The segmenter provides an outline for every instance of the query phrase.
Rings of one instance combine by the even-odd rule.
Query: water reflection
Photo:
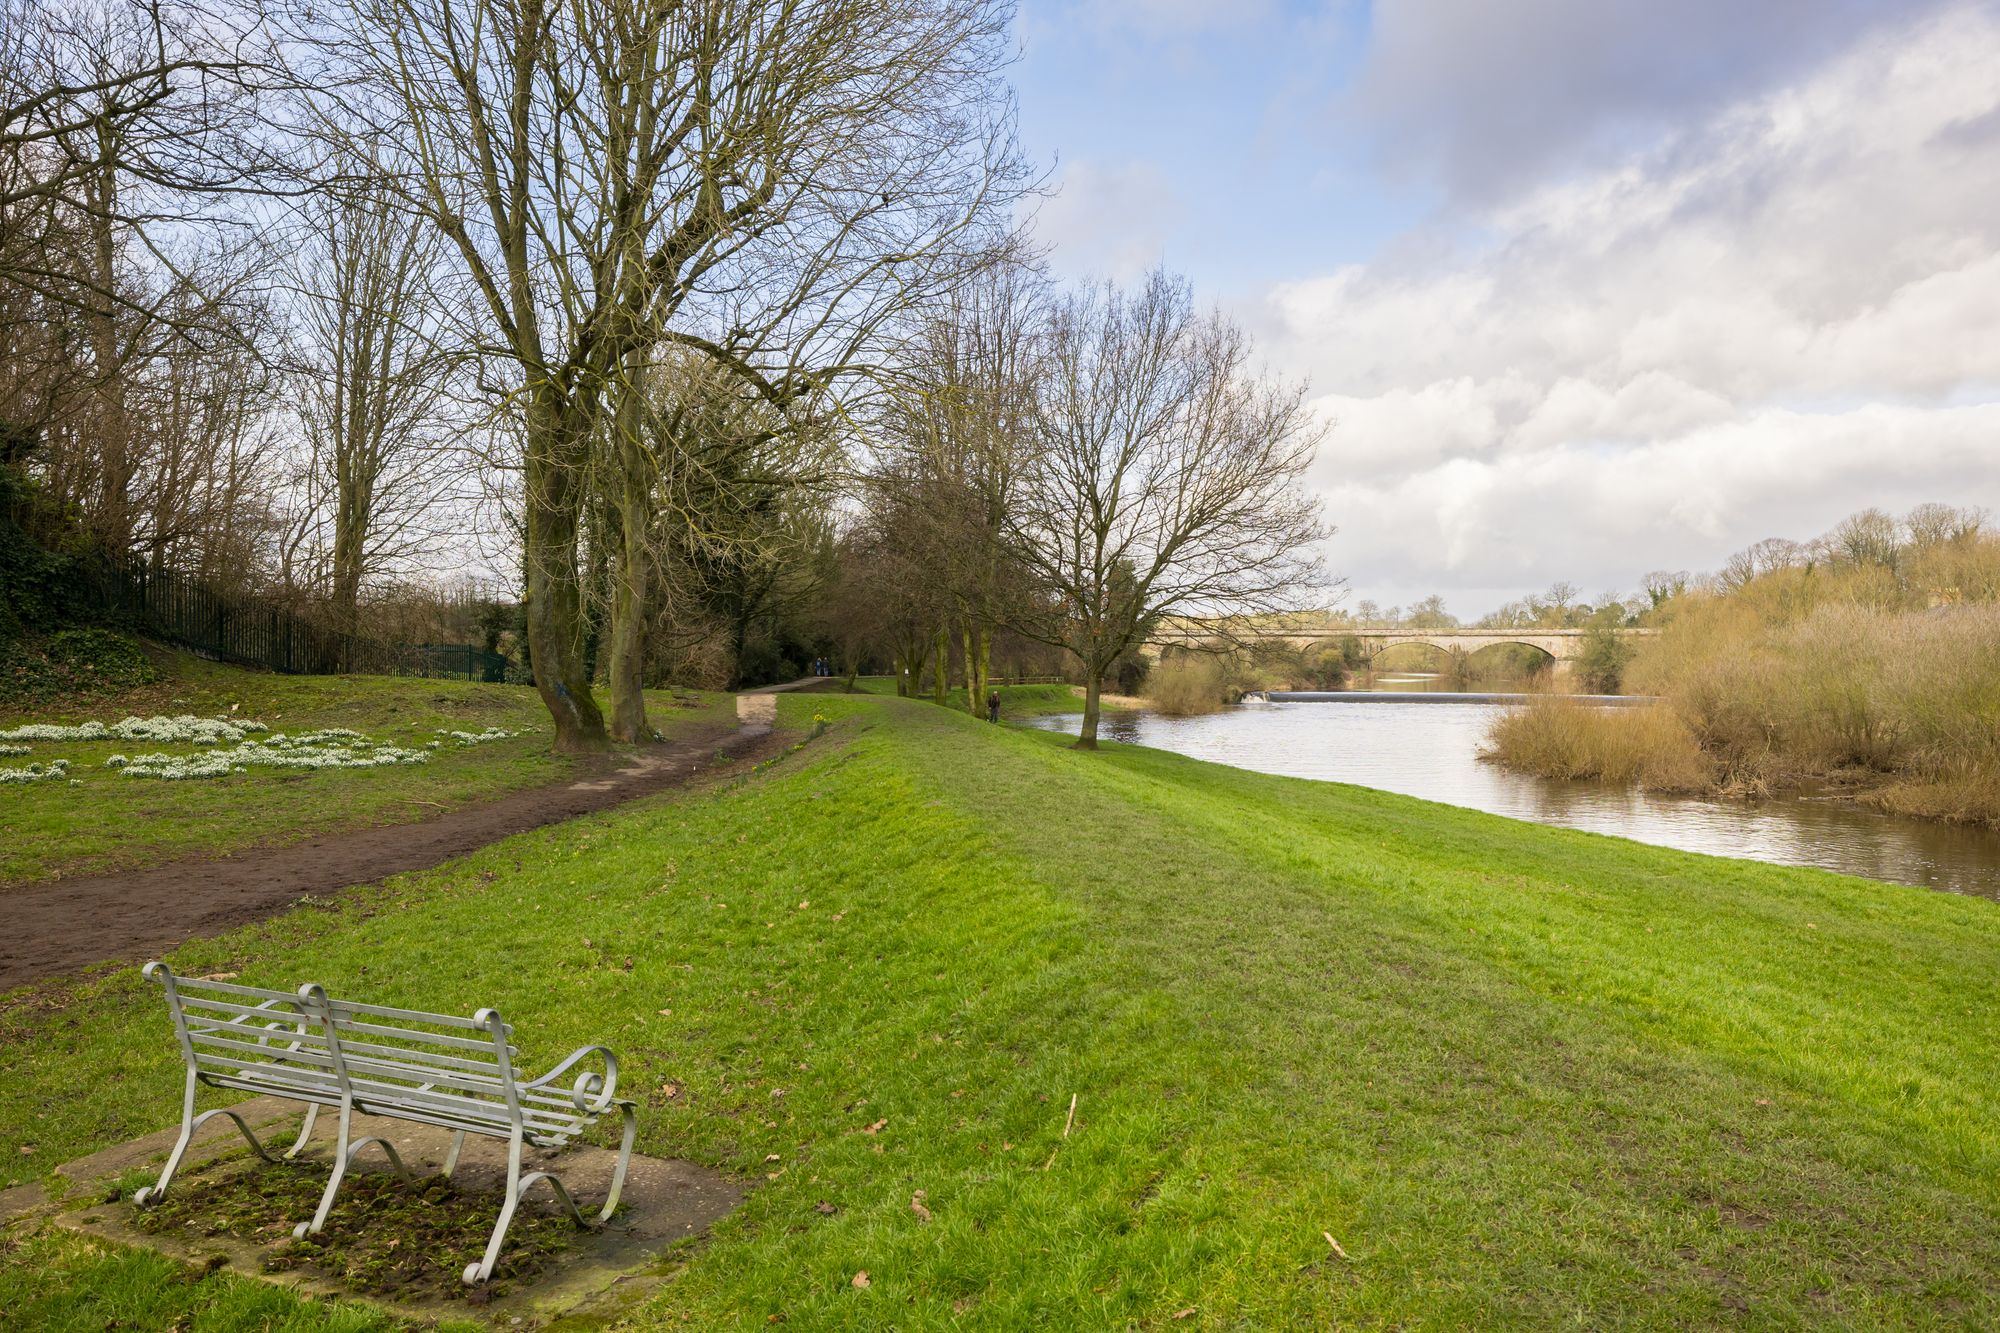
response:
[[[1106,715],[1101,735],[1271,774],[1352,783],[1541,823],[1613,834],[1657,845],[1783,864],[1815,866],[1855,875],[2000,899],[2000,834],[1895,817],[1831,801],[1792,799],[1751,803],[1655,795],[1593,783],[1556,782],[1512,773],[1477,759],[1478,746],[1501,705],[1374,702],[1365,706],[1337,703],[1248,704],[1203,717],[1177,719],[1148,714]],[[1074,733],[1080,719],[1067,715],[1041,719],[1037,725]]]

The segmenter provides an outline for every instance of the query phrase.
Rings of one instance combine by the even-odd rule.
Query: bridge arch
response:
[[[1362,640],[1362,648],[1372,669],[1398,669],[1380,666],[1382,659],[1392,654],[1397,654],[1406,660],[1415,653],[1422,652],[1432,667],[1439,669],[1448,669],[1459,655],[1452,648],[1417,635],[1404,638],[1374,641]]]
[[[1518,666],[1524,675],[1535,675],[1560,667],[1565,659],[1557,656],[1549,647],[1524,638],[1501,640],[1484,643],[1467,651],[1464,658],[1467,668],[1475,673],[1483,667],[1503,665]]]

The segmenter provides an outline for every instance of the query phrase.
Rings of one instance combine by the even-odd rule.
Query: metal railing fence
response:
[[[136,560],[79,569],[78,600],[90,608],[130,622],[144,634],[212,659],[289,674],[370,674],[460,678],[498,683],[528,683],[533,678],[508,658],[468,644],[392,644],[336,630],[290,609],[252,597],[219,591],[199,577]]]

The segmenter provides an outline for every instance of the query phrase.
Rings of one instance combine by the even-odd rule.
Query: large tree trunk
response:
[[[578,456],[587,445],[587,435],[553,389],[544,387],[528,410],[524,476],[524,553],[527,577],[527,626],[537,689],[555,721],[557,750],[574,753],[600,751],[609,747],[603,719],[592,692],[586,661],[586,629],[577,556],[582,480]]]
[[[630,359],[614,424],[621,548],[611,599],[611,652],[609,677],[612,700],[611,736],[620,742],[634,743],[650,739],[643,693],[649,564],[647,543],[650,535],[650,477],[640,430],[640,366],[636,357]]]
[[[127,393],[127,377],[119,341],[118,307],[115,294],[118,278],[113,222],[118,206],[117,150],[107,127],[99,131],[103,163],[90,180],[91,228],[91,281],[99,288],[86,319],[96,382],[92,393],[96,401],[91,426],[96,438],[99,473],[91,528],[104,550],[120,558],[129,552],[134,538],[131,487],[135,470]]]
[[[350,635],[358,632],[358,598],[364,572],[368,531],[371,525],[372,479],[357,475],[366,466],[352,458],[338,469],[335,504],[330,607],[337,629]],[[352,434],[338,447],[353,452],[366,446]]]
[[[961,646],[964,658],[964,676],[966,684],[966,695],[965,704],[968,714],[976,718],[983,716],[984,704],[984,693],[979,682],[976,634],[972,621],[962,622],[960,632]]]
[[[1084,713],[1076,748],[1091,750],[1098,748],[1098,729],[1100,713],[1100,699],[1102,679],[1102,669],[1090,665],[1086,670],[1086,688]]]
[[[983,709],[986,696],[991,688],[990,658],[991,642],[991,631],[986,625],[979,625],[974,632],[976,671],[976,696],[979,702],[979,707]]]

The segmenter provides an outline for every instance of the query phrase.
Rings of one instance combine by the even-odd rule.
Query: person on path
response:
[[[1000,719],[1001,699],[996,689],[989,691],[986,702],[987,708],[987,720],[991,723],[997,723]]]

